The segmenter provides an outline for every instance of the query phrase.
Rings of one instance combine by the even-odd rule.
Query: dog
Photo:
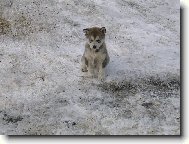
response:
[[[103,81],[105,78],[105,68],[108,64],[110,60],[107,49],[106,50],[105,38],[106,28],[104,27],[94,27],[90,28],[82,29],[85,34],[86,39],[85,50],[83,55],[81,59],[81,68],[82,72],[88,72],[89,77],[94,77],[97,75],[99,80]]]

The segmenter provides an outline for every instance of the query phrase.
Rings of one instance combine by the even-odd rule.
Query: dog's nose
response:
[[[94,44],[93,48],[96,49],[96,46]]]

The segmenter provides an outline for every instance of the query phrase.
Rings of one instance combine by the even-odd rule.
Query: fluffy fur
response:
[[[88,72],[88,73],[90,77],[94,77],[97,74],[99,80],[104,80],[105,76],[105,68],[109,62],[109,58],[110,59],[106,48],[105,39],[105,35],[106,31],[105,27],[100,28],[98,27],[93,27],[91,28],[83,29],[84,34],[85,32],[86,39],[85,50],[83,55],[81,59],[82,66],[81,67],[82,72]]]

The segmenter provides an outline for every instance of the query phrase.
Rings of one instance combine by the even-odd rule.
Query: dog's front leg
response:
[[[94,64],[91,62],[90,61],[88,68],[88,76],[92,78],[94,77]]]
[[[83,72],[87,72],[87,69],[88,61],[85,57],[84,54],[81,59],[81,71]]]
[[[105,69],[104,69],[102,64],[99,65],[98,78],[101,82],[102,81],[105,79]]]

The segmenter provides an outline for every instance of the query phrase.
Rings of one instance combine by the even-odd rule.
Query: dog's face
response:
[[[105,27],[100,28],[98,27],[93,27],[91,28],[83,29],[83,33],[84,32],[87,39],[87,43],[89,44],[90,48],[96,50],[94,51],[98,51],[101,45],[104,43],[105,39],[105,35],[106,31]]]

